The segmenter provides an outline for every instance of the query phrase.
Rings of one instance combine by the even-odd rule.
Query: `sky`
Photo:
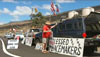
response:
[[[40,12],[45,16],[52,14],[54,13],[52,13],[50,7],[51,9],[51,2],[53,1],[55,5],[57,3],[58,3],[59,11],[60,9],[59,13],[66,12],[67,11],[74,10],[78,9],[83,8],[94,6],[96,6],[100,5],[100,0],[4,0],[0,0],[0,25],[11,22],[22,21],[26,20],[30,20],[30,15],[32,12],[32,7],[33,9],[36,8],[38,9],[38,12]],[[34,9],[33,12],[35,14],[36,14]]]

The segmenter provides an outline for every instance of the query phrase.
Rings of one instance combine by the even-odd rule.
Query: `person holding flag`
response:
[[[43,27],[42,40],[43,44],[42,49],[42,53],[48,53],[49,48],[49,42],[50,38],[52,38],[53,34],[52,36],[53,33],[51,29],[55,27],[57,24],[56,22],[56,24],[51,26],[52,22],[51,24],[51,21],[46,21],[44,26]],[[48,49],[48,50],[46,49],[47,47]]]

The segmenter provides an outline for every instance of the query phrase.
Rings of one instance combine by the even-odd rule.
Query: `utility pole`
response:
[[[32,21],[33,15],[33,8],[32,6],[32,11],[30,15]]]

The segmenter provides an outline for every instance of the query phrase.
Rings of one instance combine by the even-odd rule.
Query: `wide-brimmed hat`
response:
[[[50,25],[52,23],[50,21],[46,21],[45,24]]]

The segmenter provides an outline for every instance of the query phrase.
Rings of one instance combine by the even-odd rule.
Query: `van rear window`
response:
[[[100,25],[98,24],[89,24],[91,25],[86,25],[86,30],[89,31],[94,31],[92,30],[96,31],[100,30]]]
[[[100,30],[100,24],[96,24],[97,29]]]
[[[82,23],[81,22],[77,22],[75,23],[74,24],[74,29],[77,30],[82,30]]]

